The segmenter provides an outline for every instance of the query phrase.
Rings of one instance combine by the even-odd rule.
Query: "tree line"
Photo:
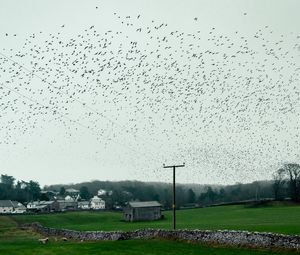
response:
[[[295,163],[286,163],[288,164],[284,164],[282,168],[278,169],[273,175],[274,182],[273,185],[274,196],[276,200],[283,200],[284,198],[289,197],[292,201],[299,202],[300,202],[300,165]]]
[[[55,185],[45,186],[42,190],[38,182],[32,181],[27,182],[23,181],[16,181],[13,176],[5,175],[1,175],[0,190],[0,200],[8,199],[12,200],[16,200],[23,203],[36,200],[49,200],[54,198],[50,191],[62,197],[66,195],[66,189],[73,188],[80,191],[80,196],[82,200],[87,200],[96,195],[99,189],[108,191],[100,196],[105,200],[107,209],[112,209],[118,206],[122,207],[129,201],[146,201],[155,200],[160,202],[165,209],[171,209],[173,201],[172,188],[172,184],[168,183],[143,182],[137,181],[121,181],[117,182],[107,181],[95,181],[66,185]],[[214,204],[251,200],[272,199],[278,200],[289,199],[298,202],[300,201],[300,164],[288,163],[274,173],[273,180],[265,181],[256,181],[251,183],[245,184],[238,183],[233,185],[208,185],[186,184],[178,184],[176,188],[176,207],[183,207],[204,206]]]
[[[0,200],[15,200],[24,203],[30,201],[36,200],[41,198],[41,188],[38,182],[31,180],[29,182],[23,181],[16,181],[14,177],[8,175],[2,174],[0,178]]]

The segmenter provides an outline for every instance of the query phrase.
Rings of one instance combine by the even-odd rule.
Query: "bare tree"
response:
[[[275,200],[279,200],[283,199],[283,192],[285,181],[285,177],[286,177],[285,173],[285,169],[281,168],[280,169],[276,171],[273,175],[273,179],[274,181],[273,186],[274,196]]]
[[[288,175],[289,183],[288,181],[290,194],[292,200],[295,201],[300,201],[300,165],[295,163],[284,164],[284,169],[287,175]]]

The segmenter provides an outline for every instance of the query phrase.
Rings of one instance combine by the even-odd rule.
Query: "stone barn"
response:
[[[126,221],[139,221],[156,220],[161,219],[161,209],[162,205],[156,201],[149,201],[145,202],[129,202],[127,206],[124,208],[123,219]]]

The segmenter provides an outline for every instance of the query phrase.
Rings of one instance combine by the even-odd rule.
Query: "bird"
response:
[[[0,55],[0,68],[4,83],[0,86],[1,144],[16,146],[21,142],[22,136],[34,134],[38,128],[45,130],[51,126],[67,141],[76,146],[89,139],[87,133],[95,136],[99,147],[107,148],[118,142],[122,144],[126,152],[115,151],[122,156],[126,155],[140,167],[145,167],[141,162],[147,158],[150,168],[153,158],[158,162],[167,157],[171,159],[186,159],[192,167],[188,170],[196,178],[204,177],[199,173],[197,166],[206,165],[206,173],[215,173],[223,178],[234,171],[240,174],[240,178],[249,178],[250,173],[256,176],[289,153],[299,156],[297,149],[300,141],[296,136],[300,127],[295,120],[299,119],[299,57],[300,37],[287,34],[275,35],[271,26],[263,25],[255,32],[234,31],[224,33],[221,27],[215,25],[206,31],[199,30],[196,23],[188,32],[162,21],[151,19],[142,23],[139,16],[113,14],[113,19],[119,24],[123,22],[122,28],[101,29],[94,23],[66,37],[67,32],[59,27],[69,27],[67,23],[58,27],[55,32],[37,31],[20,40],[21,49],[4,48],[5,56]],[[47,140],[51,145],[60,144],[59,138],[51,137]],[[22,145],[27,151],[30,146],[29,142]],[[89,148],[79,148],[82,153]],[[141,154],[142,160],[137,159],[137,154]],[[26,62],[26,66],[15,64]],[[9,55],[15,62],[9,60]]]

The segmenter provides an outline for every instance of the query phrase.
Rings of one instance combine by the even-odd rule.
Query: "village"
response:
[[[97,194],[88,200],[81,199],[79,190],[73,189],[65,189],[65,196],[61,196],[58,192],[48,191],[43,192],[52,194],[52,199],[48,201],[36,200],[38,201],[32,201],[23,204],[17,201],[7,200],[0,200],[0,215],[15,214],[37,214],[54,213],[72,211],[100,211],[106,210],[105,201],[101,196],[112,191],[108,192],[102,189],[98,190]],[[158,220],[162,218],[161,209],[162,205],[156,201],[151,201],[139,202],[133,201],[135,202],[128,202],[124,208],[115,205],[114,210],[120,211],[123,210],[123,221]]]
[[[105,210],[105,202],[99,195],[99,193],[88,200],[84,200],[79,196],[80,191],[75,189],[66,189],[65,195],[61,196],[58,192],[50,191],[44,191],[44,193],[50,194],[51,199],[47,201],[43,200],[32,201],[23,204],[17,201],[5,200],[0,200],[0,214],[6,214],[35,213],[46,213],[59,212],[79,210]]]
[[[192,0],[184,1],[134,0],[122,1],[94,0],[86,1],[32,0],[26,1],[2,0],[0,9],[0,255],[88,255],[158,255],[186,254],[193,255],[269,255],[300,255],[300,0],[275,1],[271,0]]]

